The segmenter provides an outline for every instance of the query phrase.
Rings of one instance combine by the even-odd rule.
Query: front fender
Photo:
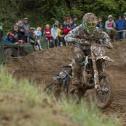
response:
[[[96,60],[100,60],[100,59],[111,62],[114,62],[113,59],[109,58],[111,57],[105,56],[100,56],[96,58]]]

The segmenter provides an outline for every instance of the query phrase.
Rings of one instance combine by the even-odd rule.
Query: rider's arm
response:
[[[82,31],[83,30],[82,25],[79,25],[79,26],[70,31],[65,37],[65,41],[67,42],[74,43],[78,43],[86,45],[87,45],[91,44],[87,41],[84,40],[86,39],[83,39],[79,38],[79,35]]]
[[[68,42],[73,42],[77,41],[78,38],[76,37],[79,35],[79,31],[81,27],[80,25],[78,26],[69,32],[65,37],[65,41]]]

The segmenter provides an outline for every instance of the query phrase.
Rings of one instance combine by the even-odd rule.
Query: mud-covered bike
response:
[[[108,61],[112,61],[108,56],[104,56],[102,55],[99,57],[97,59],[92,50],[92,46],[93,46],[92,44],[88,50],[84,50],[86,51],[86,55],[84,57],[82,62],[81,63],[81,74],[82,72],[81,81],[81,92],[82,90],[81,95],[83,95],[84,97],[85,92],[90,89],[94,89],[95,92],[94,97],[96,104],[99,108],[105,108],[109,105],[110,105],[112,98],[112,89],[110,80],[108,75],[106,72],[106,64]],[[55,94],[56,98],[57,96],[59,97],[62,92],[68,96],[72,95],[71,94],[69,87],[72,82],[72,67],[69,65],[62,68],[64,69],[60,71],[54,78],[54,82],[53,82],[49,85],[46,87],[46,91],[51,91]],[[100,69],[100,73],[98,69],[98,67]],[[81,44],[78,45],[81,46]],[[101,46],[100,44],[99,46]],[[82,96],[81,97],[82,99]]]

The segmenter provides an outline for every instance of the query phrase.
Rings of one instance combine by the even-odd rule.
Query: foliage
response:
[[[3,21],[5,30],[6,29],[11,28],[11,24],[15,23],[15,20],[17,20],[21,18],[26,16],[30,18],[33,26],[34,24],[39,25],[44,24],[44,22],[53,22],[52,18],[53,19],[55,19],[62,20],[63,16],[68,15],[77,16],[79,20],[80,18],[81,20],[82,15],[87,12],[93,12],[97,14],[99,16],[103,16],[101,17],[106,18],[108,14],[112,14],[115,16],[116,16],[123,13],[126,9],[126,7],[125,0],[36,0],[1,0],[0,3],[0,19]]]

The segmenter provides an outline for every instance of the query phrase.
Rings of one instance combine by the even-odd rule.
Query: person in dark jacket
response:
[[[123,39],[123,34],[124,30],[123,32],[124,29],[125,31],[126,23],[125,21],[120,15],[118,19],[117,19],[115,23],[116,25],[116,29],[118,33],[117,32],[118,38],[116,39],[121,40]]]

